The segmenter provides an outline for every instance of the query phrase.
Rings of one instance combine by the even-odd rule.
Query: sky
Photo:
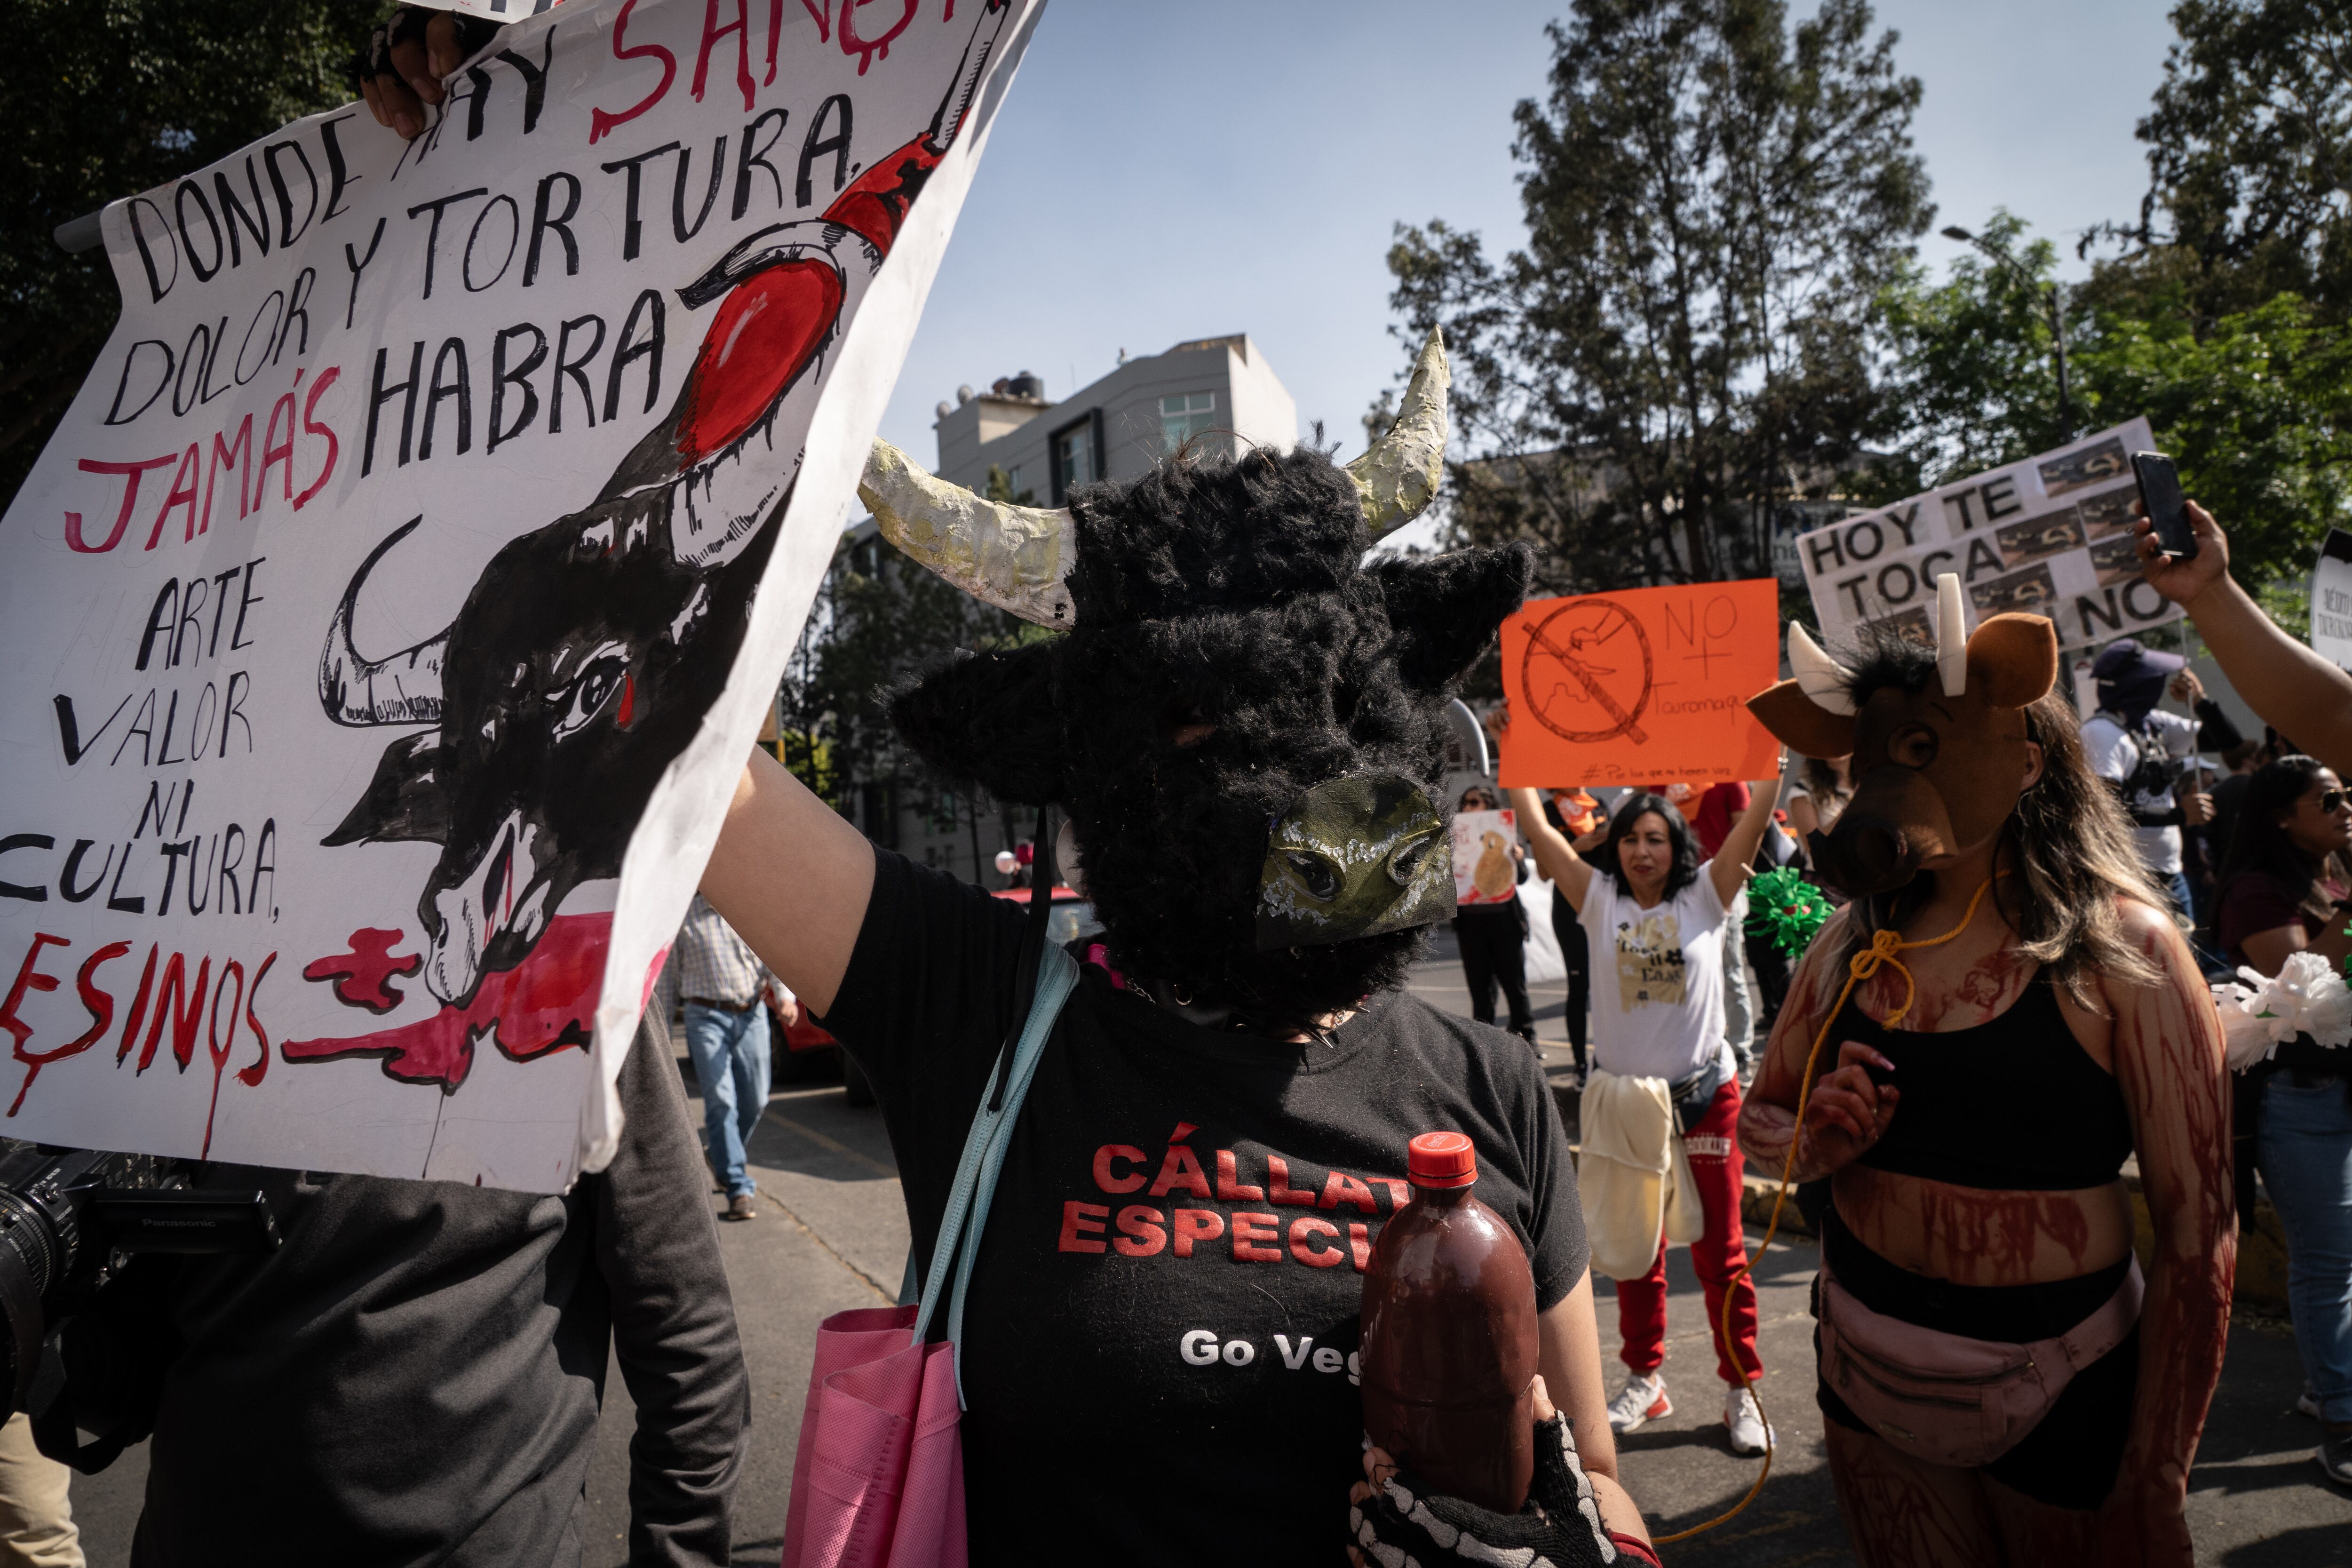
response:
[[[1114,368],[1120,350],[1149,355],[1189,339],[1246,331],[1297,401],[1302,440],[1320,418],[1347,458],[1362,448],[1361,414],[1410,359],[1391,329],[1385,256],[1396,224],[1436,218],[1485,235],[1491,253],[1514,247],[1523,236],[1511,148],[1513,105],[1543,93],[1550,51],[1543,28],[1564,6],[1486,0],[1474,7],[1374,0],[1191,0],[1181,6],[1120,0],[1052,0],[999,116],[880,432],[922,461],[935,455],[934,406],[957,390],[1030,369],[1056,401]],[[1897,66],[1925,88],[1913,129],[1943,225],[1978,226],[2000,205],[2062,241],[2067,277],[2088,271],[2072,258],[2073,237],[2104,219],[2136,216],[2147,167],[2133,131],[2159,79],[2170,33],[2162,0],[1881,0],[1877,22],[1898,32]],[[1938,273],[1959,247],[1930,231],[1919,254]]]

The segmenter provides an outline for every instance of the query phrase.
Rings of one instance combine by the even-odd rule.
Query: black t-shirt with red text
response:
[[[1191,1024],[1113,984],[1100,966],[1087,965],[1043,1056],[1003,1166],[965,1311],[963,1445],[973,1563],[1343,1563],[1348,1487],[1360,1477],[1361,1414],[1355,1368],[1362,1271],[1382,1223],[1404,1201],[1407,1141],[1433,1129],[1465,1132],[1478,1152],[1477,1197],[1510,1223],[1528,1250],[1540,1309],[1560,1301],[1586,1271],[1588,1250],[1565,1132],[1538,1064],[1520,1039],[1393,993],[1375,997],[1324,1042],[1287,1045]],[[872,1079],[900,1167],[918,1257],[927,1264],[972,1114],[1011,1024],[1024,909],[879,850],[872,900],[842,988],[825,1022]]]

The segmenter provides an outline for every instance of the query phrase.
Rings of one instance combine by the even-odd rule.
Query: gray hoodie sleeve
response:
[[[631,1456],[629,1563],[635,1568],[724,1568],[730,1560],[730,1507],[749,1440],[750,1388],[709,1202],[708,1175],[664,1027],[650,1013],[640,1026],[618,1080],[625,1121],[619,1151],[598,1184],[595,1259],[610,1289],[614,1345],[637,1415]]]

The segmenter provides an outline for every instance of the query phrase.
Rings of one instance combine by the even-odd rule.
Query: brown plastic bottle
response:
[[[1371,1440],[1436,1490],[1506,1514],[1518,1511],[1526,1500],[1533,1467],[1533,1380],[1539,1365],[1537,1310],[1529,1263],[1510,1226],[1470,1194],[1476,1177],[1475,1149],[1459,1132],[1432,1132],[1414,1137],[1408,1147],[1408,1173],[1414,1197],[1383,1226],[1364,1276],[1360,1372],[1365,1427]]]

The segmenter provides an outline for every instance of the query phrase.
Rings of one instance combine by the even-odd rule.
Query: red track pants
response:
[[[1684,1139],[1706,1221],[1703,1237],[1689,1246],[1694,1268],[1703,1285],[1710,1334],[1717,1345],[1718,1374],[1728,1384],[1741,1380],[1721,1336],[1726,1289],[1732,1292],[1731,1331],[1739,1360],[1753,1375],[1762,1372],[1756,1350],[1757,1308],[1753,1285],[1743,1272],[1734,1288],[1728,1283],[1746,1258],[1740,1204],[1744,1171],[1736,1131],[1741,1100],[1737,1081],[1727,1081],[1717,1091],[1704,1119]],[[1624,1363],[1639,1374],[1654,1373],[1664,1362],[1667,1300],[1665,1245],[1662,1242],[1657,1258],[1646,1277],[1616,1282]]]

